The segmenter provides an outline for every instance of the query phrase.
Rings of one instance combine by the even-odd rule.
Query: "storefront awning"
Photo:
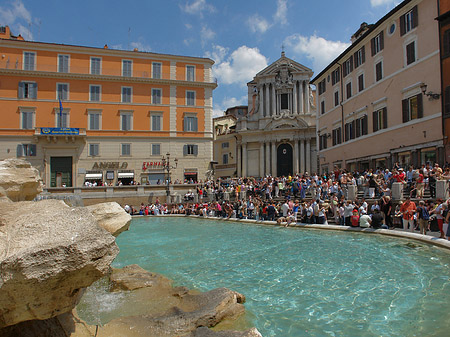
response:
[[[88,180],[101,180],[103,177],[102,173],[88,173],[85,175],[85,179]]]
[[[198,172],[184,172],[184,175],[187,176],[194,176],[198,174]]]
[[[134,178],[134,173],[132,172],[119,172],[118,175],[119,180],[121,178]]]

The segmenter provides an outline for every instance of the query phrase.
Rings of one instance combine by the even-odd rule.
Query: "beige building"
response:
[[[224,115],[213,119],[215,133],[214,138],[214,147],[213,152],[214,156],[215,168],[214,176],[217,178],[225,178],[236,177],[237,173],[236,137],[236,123],[237,119],[236,114],[246,114],[247,110],[247,106],[228,108]]]
[[[311,82],[317,86],[317,123],[319,150],[319,163],[321,171],[330,171],[336,165],[350,170],[380,167],[391,167],[397,161],[403,166],[411,164],[416,166],[427,161],[444,163],[441,102],[440,97],[429,93],[440,91],[440,69],[438,24],[435,19],[438,15],[437,1],[433,0],[405,0],[373,25],[362,24],[360,28],[352,38],[352,44],[319,74]]]
[[[282,57],[258,73],[248,85],[248,113],[244,116],[239,116],[236,124],[237,142],[237,175],[261,177],[265,175],[284,176],[301,172],[315,172],[317,159],[316,146],[316,113],[314,103],[314,93],[311,89],[309,83],[313,73],[310,69],[286,57],[283,51],[281,56]]]

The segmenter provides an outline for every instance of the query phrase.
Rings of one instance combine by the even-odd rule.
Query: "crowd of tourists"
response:
[[[170,205],[157,201],[147,205],[142,204],[137,209],[129,205],[125,205],[126,211],[132,214],[149,215],[177,214],[196,215],[207,217],[217,217],[276,221],[286,225],[297,223],[314,224],[325,224],[331,222],[336,224],[357,227],[388,228],[402,227],[413,232],[418,229],[421,234],[427,234],[432,224],[437,224],[442,239],[450,235],[447,231],[449,218],[448,203],[439,199],[435,201],[437,180],[450,180],[450,167],[442,169],[436,164],[432,166],[428,163],[418,168],[409,167],[405,170],[397,164],[391,169],[369,169],[362,172],[348,172],[335,167],[331,174],[311,175],[307,173],[284,177],[242,178],[212,180],[197,184],[196,194],[192,190],[184,196],[184,202]],[[393,205],[391,197],[391,187],[394,182],[402,183],[407,192],[406,201]],[[357,186],[363,196],[356,200],[347,200],[349,184]],[[425,190],[428,190],[431,198],[423,200]],[[417,206],[411,198],[419,199]]]

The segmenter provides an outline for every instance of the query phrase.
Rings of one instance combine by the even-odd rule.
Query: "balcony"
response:
[[[35,132],[34,136],[38,138],[45,137],[49,143],[52,142],[56,143],[58,140],[62,139],[68,142],[75,142],[76,139],[86,139],[86,128],[61,128],[39,127],[35,128]]]

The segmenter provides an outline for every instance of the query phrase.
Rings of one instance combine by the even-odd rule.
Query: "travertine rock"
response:
[[[131,217],[118,203],[114,202],[106,202],[92,205],[87,207],[92,213],[101,227],[105,229],[113,235],[117,237],[121,232],[128,230],[129,226],[131,222]]]
[[[56,200],[45,200],[37,202],[0,202],[0,328],[29,320],[39,319],[44,320],[72,310],[78,302],[83,289],[107,273],[113,260],[118,253],[114,237],[105,230],[96,225],[96,220],[86,208],[71,208],[62,201]]]
[[[248,330],[244,331],[214,331],[210,329],[203,327],[199,327],[201,328],[196,329],[194,333],[193,332],[192,337],[262,337],[262,336],[256,328],[252,328]]]
[[[0,162],[0,196],[5,196],[14,201],[18,201],[33,200],[38,194],[42,192],[42,182],[38,170],[32,167],[30,163],[21,159],[7,159]]]
[[[120,269],[112,268],[113,271],[110,276],[110,290],[113,291],[125,290],[126,291],[130,290],[134,290],[146,287],[161,287],[171,289],[171,281],[163,276],[159,274],[149,272],[134,263],[133,265],[126,266]]]

